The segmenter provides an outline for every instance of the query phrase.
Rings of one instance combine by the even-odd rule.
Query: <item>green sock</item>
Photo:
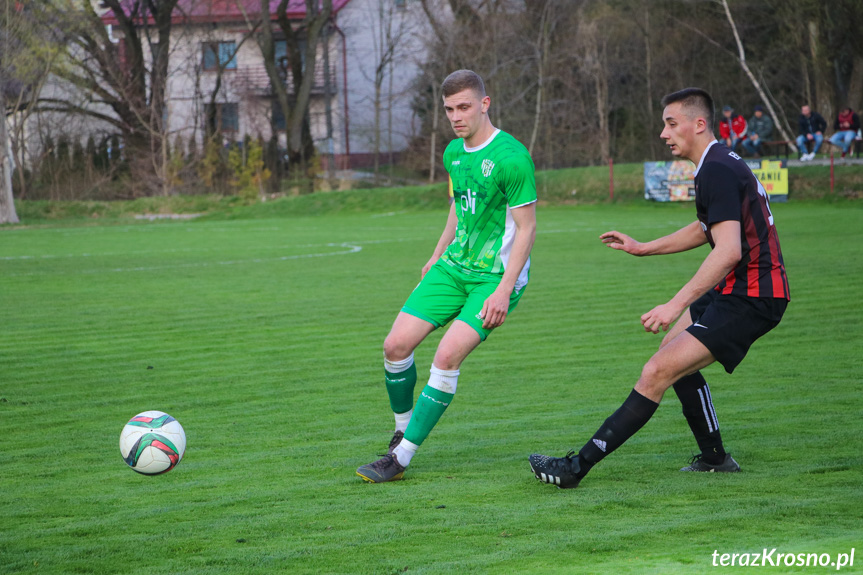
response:
[[[419,446],[427,437],[453,399],[454,394],[441,391],[427,384],[422,391],[414,409],[413,415],[404,436],[405,439]]]
[[[385,381],[392,411],[399,414],[407,412],[411,410],[413,406],[413,398],[417,377],[416,367],[412,355],[409,359],[411,365],[402,371],[394,373],[385,368]]]

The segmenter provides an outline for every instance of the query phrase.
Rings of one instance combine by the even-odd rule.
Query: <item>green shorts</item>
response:
[[[430,269],[408,298],[401,311],[431,323],[437,328],[445,325],[455,318],[468,324],[479,334],[482,341],[486,339],[493,329],[482,328],[483,320],[477,316],[481,311],[485,301],[499,285],[502,276],[485,277],[465,273],[439,259]],[[510,294],[509,313],[515,309],[525,289],[523,288]]]

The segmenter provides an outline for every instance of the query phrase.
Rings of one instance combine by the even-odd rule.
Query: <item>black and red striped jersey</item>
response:
[[[736,220],[741,224],[742,256],[739,263],[715,288],[719,293],[753,297],[791,298],[782,254],[776,229],[765,189],[743,160],[723,144],[714,141],[703,154],[695,173],[695,197],[697,216],[711,246],[715,245],[710,230],[712,224],[723,221]]]

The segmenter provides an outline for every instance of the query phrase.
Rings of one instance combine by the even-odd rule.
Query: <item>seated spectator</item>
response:
[[[748,137],[741,142],[743,147],[751,156],[760,157],[761,153],[761,148],[763,141],[770,139],[774,127],[772,119],[768,116],[763,115],[763,107],[757,104],[754,108],[754,115],[748,120],[747,127]]]
[[[860,128],[860,121],[858,116],[850,107],[846,107],[838,114],[834,124],[834,130],[837,130],[829,140],[831,144],[842,148],[842,157],[844,158],[848,152]]]
[[[801,154],[800,160],[805,161],[812,160],[820,149],[823,141],[823,133],[826,128],[826,122],[822,116],[816,112],[812,111],[809,105],[803,105],[801,108],[801,114],[799,118],[799,134],[796,140],[797,145]],[[810,141],[814,144],[812,152],[807,153],[807,146]]]
[[[737,145],[745,136],[747,132],[747,125],[746,121],[741,115],[733,114],[733,108],[729,106],[725,106],[722,111],[724,117],[720,120],[719,129],[721,141],[733,151],[734,151]]]

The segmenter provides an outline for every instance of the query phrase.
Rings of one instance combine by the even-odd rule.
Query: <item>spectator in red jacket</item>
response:
[[[846,107],[838,114],[834,124],[835,133],[829,140],[833,145],[842,148],[842,158],[846,156],[853,142],[861,128],[859,117],[850,107]]]
[[[747,123],[744,117],[734,113],[733,108],[729,106],[724,106],[722,112],[724,117],[720,120],[719,127],[720,138],[728,148],[734,151],[737,145],[747,135]]]

